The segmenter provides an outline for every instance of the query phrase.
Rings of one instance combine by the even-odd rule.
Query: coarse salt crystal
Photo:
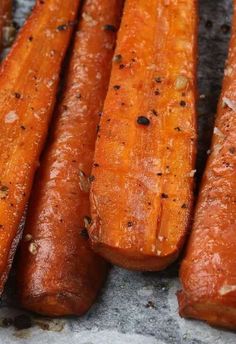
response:
[[[6,113],[5,119],[5,123],[12,123],[16,121],[19,117],[15,111],[10,111],[7,115]]]
[[[196,175],[197,170],[195,169],[196,170],[192,170],[189,174],[190,177],[194,177],[195,173]]]
[[[151,64],[147,66],[147,70],[156,70],[157,68],[158,67],[154,64]]]
[[[33,242],[32,241],[29,245],[28,250],[29,248],[29,252],[33,255],[36,255],[37,251],[37,244]]]
[[[231,109],[234,111],[236,111],[236,101],[234,101],[226,97],[223,97],[222,102],[223,107],[226,105]]]
[[[101,73],[99,72],[97,72],[96,77],[97,80],[100,80],[102,77]]]
[[[183,75],[179,75],[176,79],[175,84],[175,89],[178,90],[182,90],[186,88],[188,84],[188,79],[187,77]]]
[[[224,137],[224,134],[216,127],[214,127],[214,134],[220,137]]]
[[[221,296],[222,296],[234,291],[236,291],[236,285],[224,285],[220,288],[219,293]]]
[[[228,66],[225,70],[224,75],[226,76],[230,76],[232,74],[233,70],[234,69],[230,66]]]

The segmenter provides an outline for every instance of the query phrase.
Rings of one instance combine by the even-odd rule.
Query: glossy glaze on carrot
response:
[[[70,0],[65,3],[58,0],[37,1],[32,14],[21,31],[10,53],[3,63],[0,72],[0,172],[0,292],[2,291],[13,257],[17,241],[19,225],[29,196],[35,171],[38,165],[39,156],[47,134],[48,126],[55,101],[61,63],[70,39],[72,31],[71,23],[75,18],[78,8],[79,1]]]
[[[93,224],[90,231],[93,248],[110,261],[125,268],[144,270],[161,270],[176,259],[183,244],[187,229],[192,206],[196,131],[195,123],[196,61],[196,46],[197,24],[196,1],[155,1],[127,0],[119,34],[109,89],[104,108],[96,148],[91,198]]]
[[[68,314],[80,315],[87,311],[94,301],[105,279],[107,270],[107,263],[93,252],[89,245],[87,227],[90,222],[89,198],[90,178],[98,126],[105,96],[107,91],[116,37],[116,32],[119,25],[123,0],[87,0],[83,8],[81,20],[77,31],[65,88],[62,97],[62,101],[56,113],[56,119],[52,129],[52,139],[43,156],[30,201],[26,226],[23,237],[18,273],[18,281],[21,304],[26,308],[43,314],[60,316]]]
[[[234,1],[234,19],[228,59],[225,71],[222,93],[219,102],[210,157],[209,157],[202,183],[196,210],[193,229],[187,249],[186,256],[182,264],[180,274],[183,290],[178,294],[180,315],[204,320],[211,324],[236,329],[236,277],[235,273],[236,267],[236,66],[236,1]]]

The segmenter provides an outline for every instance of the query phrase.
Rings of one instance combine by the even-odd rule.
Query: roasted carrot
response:
[[[12,42],[14,35],[15,30],[12,24],[12,0],[1,0],[0,3],[0,47],[6,46],[8,45]]]
[[[236,60],[235,52],[236,48],[236,0],[234,0],[234,15],[231,41],[221,96],[219,102],[212,144],[211,152],[202,182],[194,220],[193,230],[189,241],[185,258],[182,263],[180,274],[183,290],[178,294],[180,315],[186,317],[201,319],[213,325],[221,326],[236,329],[236,279],[235,275],[236,261],[236,157]]]
[[[0,72],[0,172],[0,293],[2,290],[13,258],[19,235],[19,225],[28,199],[32,184],[34,173],[37,167],[39,156],[47,134],[48,126],[56,96],[60,66],[72,33],[72,24],[77,12],[79,1],[71,0],[64,2],[57,0],[48,0],[46,1],[38,1],[31,16],[20,33],[10,53],[2,65]]]
[[[143,1],[127,0],[117,44],[108,94],[106,99],[98,137],[92,174],[91,202],[93,223],[89,231],[94,249],[110,261],[126,268],[144,270],[160,270],[175,260],[184,241],[192,206],[193,173],[195,158],[196,121],[195,114],[195,98],[196,84],[195,79],[196,57],[196,1],[155,1]]]
[[[20,301],[25,308],[44,314],[61,316],[68,314],[75,314],[80,315],[88,310],[94,301],[106,277],[107,263],[90,249],[86,227],[90,221],[89,199],[90,175],[92,166],[97,129],[110,76],[111,62],[114,50],[116,34],[120,19],[123,0],[90,0],[85,2],[82,13],[82,19],[78,27],[66,84],[62,97],[62,101],[56,112],[56,119],[53,126],[52,139],[43,156],[40,169],[35,182],[29,206],[27,222],[23,237],[18,274]]]

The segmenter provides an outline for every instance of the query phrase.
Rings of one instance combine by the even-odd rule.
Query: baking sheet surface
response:
[[[180,344],[236,344],[236,333],[215,329],[197,321],[184,320],[179,317],[177,311],[177,303],[175,293],[180,288],[177,276],[178,263],[165,272],[157,273],[143,273],[129,272],[119,268],[112,268],[108,280],[99,298],[88,314],[81,318],[55,319],[51,320],[43,318],[30,316],[34,324],[31,328],[24,330],[18,330],[11,326],[7,328],[0,326],[0,344],[24,343],[41,344],[51,343],[64,344]],[[227,50],[229,35],[230,16],[232,7],[231,0],[199,0],[200,17],[199,60],[199,95],[203,95],[199,101],[199,155],[197,167],[199,176],[201,175],[210,139],[216,107]],[[15,8],[15,20],[21,26],[35,1],[32,0],[17,0]],[[0,310],[0,324],[4,318],[13,318],[18,315],[25,314],[22,310],[8,306],[12,301],[11,297],[4,296],[2,302]]]

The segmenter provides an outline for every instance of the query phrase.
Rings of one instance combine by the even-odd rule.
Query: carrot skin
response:
[[[19,232],[19,226],[30,192],[39,157],[45,140],[56,96],[59,74],[62,61],[71,36],[72,30],[71,25],[66,25],[63,31],[59,30],[60,25],[64,25],[74,20],[78,9],[79,1],[70,0],[63,4],[58,0],[38,1],[32,13],[20,33],[11,51],[1,66],[0,75],[0,102],[1,106],[0,123],[1,134],[0,139],[0,216],[0,292],[2,292],[13,258],[17,242],[17,236]],[[53,14],[57,10],[57,17]]]
[[[187,248],[186,256],[181,265],[180,276],[183,290],[178,295],[180,316],[201,319],[212,325],[236,329],[236,279],[235,275],[236,261],[236,237],[235,233],[236,215],[236,129],[236,71],[235,67],[236,59],[235,55],[236,43],[236,38],[234,33],[236,29],[236,1],[234,1],[234,14],[231,40],[222,91],[218,106],[210,156],[208,160],[201,187],[196,209],[193,228]]]
[[[127,0],[126,2],[115,54],[121,61],[114,60],[110,84],[104,107],[95,154],[95,162],[99,166],[93,168],[92,174],[94,178],[91,191],[91,203],[93,224],[89,230],[93,248],[111,262],[126,268],[138,270],[161,270],[177,258],[184,241],[192,208],[193,190],[193,171],[195,162],[196,120],[195,110],[196,88],[196,48],[197,24],[196,1],[141,1]]]
[[[91,250],[85,228],[88,224],[90,215],[89,202],[89,178],[91,171],[98,126],[110,76],[111,62],[114,50],[116,36],[115,32],[119,24],[123,0],[93,0],[86,1],[82,10],[82,18],[78,26],[65,88],[62,95],[62,101],[56,112],[52,130],[52,136],[50,144],[46,147],[32,192],[29,207],[28,216],[21,246],[18,270],[18,288],[21,305],[26,308],[42,314],[53,316],[61,316],[69,314],[81,315],[87,311],[94,301],[105,279],[107,271],[107,263]],[[32,246],[36,248],[36,252],[33,256],[29,250]]]

